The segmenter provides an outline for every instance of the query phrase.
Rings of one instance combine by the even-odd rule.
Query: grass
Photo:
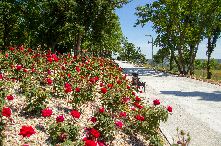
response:
[[[185,74],[186,77],[191,77],[192,79],[201,80],[199,81],[204,80],[202,81],[207,82],[215,84],[220,84],[221,86],[221,70],[212,70],[212,74],[211,79],[207,79],[207,70],[194,70],[195,75],[194,73],[194,75],[190,75],[189,72],[186,76]],[[169,73],[180,75],[180,72],[176,70],[169,71],[169,68],[167,67],[163,68],[160,66],[153,66],[153,70],[154,69],[160,70],[165,72],[165,71]],[[152,68],[151,63],[150,63],[143,65],[144,67],[148,68]],[[137,63],[133,63],[137,65],[138,65]],[[141,66],[143,64],[138,64]]]

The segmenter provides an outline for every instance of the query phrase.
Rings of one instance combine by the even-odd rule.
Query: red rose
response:
[[[67,64],[69,62],[66,61],[63,63]]]
[[[108,87],[111,88],[114,86],[112,84],[108,84]]]
[[[107,89],[106,88],[102,88],[101,91],[102,93],[106,93],[107,91]]]
[[[10,55],[6,54],[5,53],[5,57],[8,57]]]
[[[8,108],[3,107],[3,112],[1,113],[3,116],[10,117],[11,115],[11,110]]]
[[[17,135],[23,135],[23,139],[25,136],[30,137],[31,135],[36,133],[32,127],[31,126],[27,126],[26,128],[26,126],[22,126],[22,129],[20,129],[20,133]]]
[[[141,121],[145,121],[144,117],[139,115],[135,117],[137,120]]]
[[[81,114],[77,111],[74,111],[74,109],[71,113],[72,116],[79,119],[79,118]]]
[[[75,92],[76,90],[76,92],[80,92],[80,88],[76,88]]]
[[[21,50],[23,50],[23,48],[21,47],[18,48]]]
[[[92,135],[96,138],[98,138],[100,135],[98,131],[94,129],[90,129],[89,132],[91,135]]]
[[[137,101],[141,101],[141,98],[137,97],[136,98]]]
[[[71,87],[70,84],[66,83],[64,87],[66,88],[70,88]]]
[[[61,141],[62,140],[67,139],[67,136],[69,135],[63,134],[60,136]]]
[[[167,110],[170,112],[172,112],[172,107],[168,106]]]
[[[96,118],[94,117],[92,117],[91,120],[93,123],[96,122]]]
[[[63,115],[60,116],[56,118],[57,123],[63,122],[64,120],[64,119]]]
[[[51,84],[52,82],[53,81],[49,78],[48,80],[47,78],[47,83],[45,84]]]
[[[21,68],[21,66],[17,65],[16,67],[18,68],[15,70],[20,70]]]
[[[126,117],[126,113],[121,113],[120,112],[119,117],[124,117],[122,116]]]
[[[98,81],[100,79],[97,77],[95,77],[95,81]]]
[[[76,67],[76,69],[79,73],[80,70],[79,67]]]
[[[132,92],[132,95],[135,95],[135,92]]]
[[[97,143],[95,141],[87,140],[85,144],[85,146],[97,146]]]
[[[127,89],[131,88],[129,87],[131,86],[127,86]]]
[[[100,111],[98,112],[103,113],[104,112],[104,108],[98,110]]]
[[[71,92],[71,88],[66,88],[65,92],[67,92],[65,93]]]
[[[31,49],[28,49],[29,52],[31,52]]]
[[[142,91],[139,92],[142,93]]]
[[[12,52],[13,48],[13,47],[9,47],[9,48]]]
[[[100,87],[104,86],[103,85],[103,83],[100,83]]]
[[[45,108],[42,112],[42,116],[45,117],[50,117],[52,114],[52,110],[46,109]]]
[[[27,72],[27,70],[25,69],[23,69],[23,72]]]
[[[156,99],[153,101],[154,105],[159,105],[160,104],[159,100]]]
[[[7,97],[8,100],[13,100],[14,99],[12,95],[8,96]]]
[[[123,125],[120,121],[117,123],[115,123],[116,125],[117,126],[121,129]]]

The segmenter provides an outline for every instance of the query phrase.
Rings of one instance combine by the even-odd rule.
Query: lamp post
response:
[[[151,41],[150,43],[152,43],[152,59],[151,64],[153,70],[153,37],[150,35],[146,35],[144,36],[148,36],[152,37],[152,42]],[[148,45],[149,43],[149,42],[148,40]]]

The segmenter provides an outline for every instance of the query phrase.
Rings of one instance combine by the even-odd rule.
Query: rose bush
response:
[[[50,142],[54,144],[60,143],[67,144],[74,142],[77,144],[92,145],[98,143],[111,143],[118,132],[121,131],[131,134],[137,134],[146,135],[146,139],[150,141],[152,144],[161,145],[162,143],[157,131],[160,121],[166,122],[168,116],[168,112],[173,112],[171,107],[166,108],[162,106],[155,106],[160,104],[159,100],[154,100],[153,103],[148,106],[144,106],[143,103],[142,98],[137,97],[135,92],[136,88],[126,79],[126,75],[122,75],[122,69],[116,66],[114,62],[110,60],[102,58],[74,56],[68,56],[52,54],[50,51],[46,52],[42,52],[38,51],[34,53],[32,50],[24,48],[25,49],[14,49],[7,52],[8,56],[1,55],[1,69],[7,69],[7,75],[1,75],[0,84],[4,88],[0,88],[0,94],[5,98],[8,94],[6,82],[12,83],[16,80],[18,84],[20,92],[20,96],[25,96],[27,104],[24,110],[27,112],[35,113],[53,121],[55,121],[51,124],[47,123],[49,127]],[[89,134],[86,141],[79,140],[79,119],[84,112],[84,109],[80,109],[79,107],[84,104],[95,101],[95,97],[100,99],[100,108],[94,111],[92,117],[88,117],[92,122],[88,129]],[[53,97],[59,98],[66,101],[69,106],[70,103],[72,110],[71,114],[73,119],[64,120],[63,114],[55,119],[51,117],[53,111],[46,108],[48,103],[46,100]],[[10,112],[3,108],[7,103],[2,101],[0,105],[4,111],[0,112],[6,115],[11,116]],[[29,128],[28,137],[35,132]],[[25,136],[25,127],[19,134]],[[4,81],[1,79],[9,79]],[[12,99],[12,96],[7,99]],[[12,78],[14,80],[8,80]]]

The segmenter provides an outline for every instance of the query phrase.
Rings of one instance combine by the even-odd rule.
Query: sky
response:
[[[152,38],[149,36],[144,36],[147,35],[152,35],[154,40],[156,38],[158,34],[156,34],[155,30],[152,29],[153,24],[152,22],[148,22],[142,29],[142,26],[140,25],[133,27],[137,21],[138,17],[134,14],[136,11],[135,7],[139,6],[143,6],[147,4],[154,3],[152,2],[156,0],[133,0],[133,1],[127,4],[128,5],[123,5],[123,8],[116,9],[116,11],[115,11],[119,18],[119,20],[121,24],[121,28],[124,35],[124,36],[128,38],[128,42],[133,43],[137,49],[137,47],[141,47],[141,53],[145,54],[147,59],[151,59],[152,57],[152,44],[150,43],[148,45],[148,41],[151,42]],[[208,57],[206,56],[207,46],[208,39],[204,39],[199,45],[197,54],[196,55],[196,59],[207,59]],[[221,59],[221,38],[219,38],[216,43],[216,47],[212,53],[211,58],[217,59]],[[157,53],[157,51],[161,48],[154,46],[153,46],[153,55]]]

